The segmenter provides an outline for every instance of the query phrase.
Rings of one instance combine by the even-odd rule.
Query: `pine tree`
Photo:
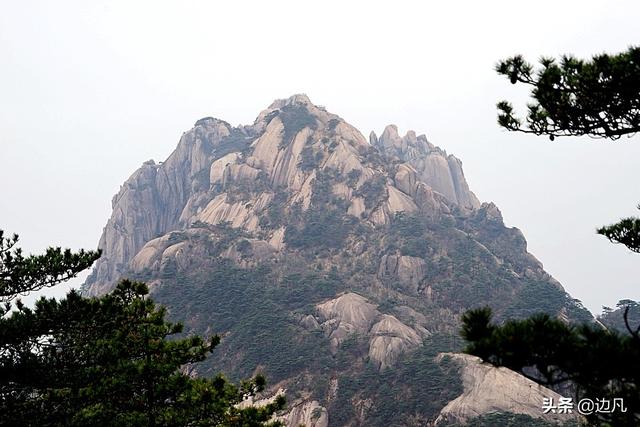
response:
[[[63,250],[59,247],[51,247],[46,250],[45,254],[24,256],[21,249],[17,247],[18,235],[4,237],[4,231],[0,229],[0,302],[9,302],[19,296],[64,282],[76,276],[82,271],[90,267],[100,256],[101,251],[86,251],[82,250],[73,254],[70,249]]]
[[[583,135],[614,140],[626,135],[630,136],[640,131],[640,47],[631,47],[625,52],[613,55],[603,54],[595,56],[590,60],[581,60],[569,55],[563,56],[559,61],[553,58],[543,58],[539,61],[543,67],[536,72],[533,66],[518,55],[499,62],[495,68],[498,73],[507,77],[512,84],[521,83],[530,87],[533,100],[528,106],[528,113],[524,120],[515,116],[512,105],[506,101],[499,102],[497,106],[500,111],[498,118],[499,125],[509,130],[549,136],[551,140],[559,136],[570,136]]]
[[[275,412],[283,408],[285,398],[279,397],[266,406],[241,408],[236,406],[246,398],[264,390],[266,380],[260,375],[236,387],[220,375],[213,378],[194,378],[190,374],[213,350],[219,342],[217,335],[206,340],[198,336],[184,336],[182,325],[165,321],[166,309],[151,301],[146,284],[123,280],[113,292],[99,298],[86,298],[73,290],[62,300],[42,298],[30,309],[17,300],[15,310],[0,319],[0,425],[15,426],[29,425],[180,426],[266,426]],[[3,277],[17,289],[34,289],[36,283],[50,283],[78,272],[98,253],[69,254],[55,250],[51,256],[21,258],[19,250],[14,249],[17,236],[5,242],[6,253],[13,251],[9,262],[3,263]],[[32,281],[25,283],[17,282],[18,276]],[[47,278],[38,276],[38,270]]]
[[[487,308],[470,310],[462,316],[462,336],[469,342],[465,350],[496,366],[507,366],[541,384],[552,387],[564,384],[574,388],[577,399],[622,399],[628,411],[595,412],[587,416],[588,420],[599,425],[634,426],[640,424],[640,325],[631,325],[628,318],[629,310],[635,302],[626,299],[624,321],[628,334],[622,334],[594,324],[571,325],[542,313],[523,320],[509,320],[498,326],[491,322],[491,310]],[[507,76],[512,84],[521,83],[531,86],[534,102],[530,104],[525,127],[521,119],[515,117],[512,105],[505,101],[498,103],[498,124],[508,130],[549,136],[552,141],[556,136],[584,135],[615,140],[624,135],[632,135],[640,131],[640,48],[631,48],[626,52],[616,55],[600,55],[587,62],[570,56],[563,57],[559,63],[553,59],[541,59],[542,69],[535,74],[532,66],[519,55],[500,62],[495,68],[498,73]],[[596,232],[640,254],[640,218],[625,218],[615,224],[599,228]]]

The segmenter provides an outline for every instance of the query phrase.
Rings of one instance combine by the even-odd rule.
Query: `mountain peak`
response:
[[[229,125],[230,124],[225,121],[209,116],[207,116],[196,121],[194,125],[194,127],[196,126],[207,125],[207,124],[211,125],[222,124],[229,126]]]
[[[385,389],[367,381],[383,381],[393,389],[409,387],[412,408],[435,395],[432,386],[451,383],[458,373],[423,364],[436,356],[433,350],[459,332],[459,312],[472,306],[490,304],[498,315],[538,310],[575,318],[586,315],[527,251],[525,238],[519,230],[505,227],[496,205],[481,205],[468,187],[459,161],[411,130],[401,137],[395,124],[387,126],[379,138],[372,132],[370,145],[358,130],[339,117],[313,104],[304,94],[276,101],[260,115],[253,126],[234,127],[209,117],[182,135],[177,148],[164,162],[145,164],[126,181],[113,201],[113,213],[105,227],[98,247],[104,251],[82,290],[91,296],[107,293],[122,276],[149,282],[153,296],[183,318],[189,330],[210,331],[228,336],[220,345],[229,358],[215,358],[215,362],[229,365],[203,365],[199,373],[226,371],[243,378],[255,370],[258,362],[295,396],[308,395],[318,410],[325,403],[336,425],[388,425],[372,423],[373,418],[339,420],[340,414],[355,414],[360,397],[370,399],[372,408],[389,399]],[[345,380],[362,382],[366,394],[345,394]],[[384,373],[384,377],[372,376],[367,364]],[[337,360],[344,360],[345,370],[333,370]],[[325,371],[317,367],[330,367],[332,378],[328,383]],[[339,398],[322,401],[337,389]],[[424,419],[435,419],[437,413],[431,409]],[[255,345],[258,333],[267,345]],[[417,371],[424,377],[411,383]],[[441,409],[452,396],[437,403]]]
[[[258,133],[262,133],[273,117],[282,113],[286,115],[294,114],[296,117],[307,120],[314,120],[322,123],[326,123],[332,119],[339,119],[339,117],[329,113],[322,107],[313,104],[306,94],[295,94],[287,98],[274,100],[265,110],[260,112],[253,125],[253,130]]]
[[[277,99],[267,108],[271,110],[278,109],[282,108],[286,106],[300,105],[317,107],[311,101],[306,94],[295,94],[285,99]]]

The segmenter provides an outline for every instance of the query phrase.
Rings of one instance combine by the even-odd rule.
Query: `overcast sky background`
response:
[[[235,124],[248,124],[275,99],[301,92],[354,125],[367,136],[372,129],[379,134],[388,123],[398,124],[401,134],[412,128],[462,160],[470,187],[481,200],[497,203],[508,225],[522,229],[532,252],[572,295],[596,313],[623,298],[640,299],[640,257],[594,233],[596,227],[636,213],[639,200],[640,135],[613,143],[600,140],[562,138],[551,143],[548,139],[502,131],[496,124],[495,102],[509,98],[523,111],[526,89],[511,85],[492,70],[499,59],[521,52],[531,61],[568,52],[585,58],[600,52],[619,52],[639,42],[640,2],[634,1],[437,2],[333,2],[292,2],[136,1],[1,1],[0,6],[0,229],[20,234],[26,252],[39,252],[49,245],[94,249],[111,211],[111,199],[120,186],[146,159],[164,160],[175,147],[181,134],[203,116],[214,116]],[[68,287],[60,287],[47,292],[60,296]]]

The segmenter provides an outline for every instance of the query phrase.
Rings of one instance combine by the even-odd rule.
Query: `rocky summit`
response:
[[[459,336],[459,316],[469,308],[490,305],[498,318],[521,317],[542,311],[567,320],[590,320],[592,316],[565,292],[527,249],[525,238],[518,229],[505,227],[499,209],[492,203],[481,203],[469,188],[459,160],[411,130],[401,137],[396,126],[389,124],[379,136],[372,132],[368,140],[355,127],[299,94],[276,102],[260,113],[252,125],[233,127],[224,121],[209,117],[198,120],[164,162],[146,161],[123,185],[112,201],[113,212],[98,243],[104,254],[82,288],[88,296],[109,292],[122,277],[147,281],[155,300],[167,306],[172,318],[184,323],[187,330],[203,335],[221,334],[222,342],[211,357],[195,368],[200,376],[222,371],[235,380],[263,371],[272,386],[270,394],[286,392],[289,411],[280,417],[290,425],[325,426],[450,425],[476,419],[498,425],[517,416],[522,424],[543,425],[560,420],[541,412],[542,398],[557,395],[504,368],[492,368],[471,357],[458,354],[464,344]]]

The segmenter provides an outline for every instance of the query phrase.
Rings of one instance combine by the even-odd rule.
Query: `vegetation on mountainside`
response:
[[[221,370],[230,373],[233,381],[253,374],[257,367],[275,383],[285,380],[290,402],[310,393],[331,413],[331,422],[340,425],[358,417],[351,403],[361,399],[370,399],[375,403],[366,413],[367,425],[382,425],[396,422],[398,413],[420,413],[427,417],[435,417],[440,409],[463,391],[454,364],[437,364],[433,358],[440,352],[459,348],[462,342],[449,334],[437,334],[429,338],[423,347],[402,356],[394,369],[380,372],[368,360],[368,340],[354,335],[341,344],[335,355],[331,353],[328,339],[321,329],[309,330],[300,325],[300,318],[314,312],[314,303],[334,297],[344,287],[344,278],[329,272],[318,272],[288,264],[286,268],[238,268],[230,262],[219,260],[195,276],[181,275],[170,281],[165,281],[156,292],[158,300],[171,304],[171,315],[188,318],[187,327],[196,333],[203,333],[211,324],[214,331],[224,337],[219,350],[234,357],[210,358],[196,366],[196,371],[204,376]],[[332,397],[330,383],[337,380],[337,390]],[[282,271],[290,271],[285,277],[280,275]]]
[[[623,333],[628,333],[628,325],[640,325],[640,301],[635,301],[627,299],[623,299],[618,302],[615,309],[608,307],[603,307],[603,314],[597,319],[608,328]]]
[[[467,421],[463,425],[457,424],[452,425],[451,427],[494,427],[498,426],[503,427],[546,427],[557,426],[557,424],[548,422],[538,418],[533,418],[524,414],[502,413],[489,413]],[[562,423],[563,427],[579,427],[580,425],[578,421],[574,422],[573,421]]]
[[[219,374],[210,378],[193,378],[190,374],[193,364],[202,361],[220,342],[216,335],[206,341],[194,334],[178,339],[174,335],[182,333],[182,325],[165,321],[165,309],[148,298],[148,288],[142,283],[123,280],[112,293],[99,298],[85,298],[73,290],[62,300],[40,298],[34,308],[28,308],[18,300],[15,304],[16,310],[0,318],[0,425],[90,425],[172,426],[199,425],[249,426],[265,425],[285,403],[281,396],[268,406],[240,409],[235,406],[245,398],[263,390],[265,386],[264,377],[258,375],[236,387]],[[33,257],[5,256],[9,253],[18,254],[16,237],[1,241],[0,251],[5,255],[0,262],[3,280],[0,285],[6,295],[13,300],[12,289],[32,289],[53,277],[59,281],[78,273],[81,264],[88,266],[95,253],[48,250],[44,255]]]
[[[344,200],[333,196],[332,186],[337,180],[327,171],[318,171],[312,186],[311,208],[304,212],[296,212],[292,215],[291,222],[286,228],[285,243],[292,248],[298,248],[320,250],[331,248],[342,248],[347,237],[357,228],[358,220],[352,216],[346,214],[346,208]]]
[[[363,183],[361,187],[353,194],[356,196],[363,197],[366,208],[371,210],[380,204],[384,200],[388,197],[385,186],[386,182],[386,177],[383,175],[377,175]]]
[[[272,113],[274,117],[279,117],[284,126],[284,133],[282,139],[280,148],[288,146],[299,132],[306,127],[312,129],[317,129],[317,124],[315,118],[310,114],[305,106],[301,105],[287,105]]]

